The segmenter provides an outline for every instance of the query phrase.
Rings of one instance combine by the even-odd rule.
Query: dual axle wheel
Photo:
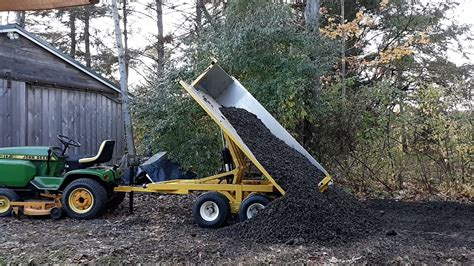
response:
[[[231,210],[229,201],[223,194],[216,192],[208,192],[198,197],[193,208],[193,216],[195,221],[200,227],[211,228],[215,228],[220,227],[226,223],[231,214]],[[269,199],[261,195],[256,194],[248,196],[242,203],[238,215],[239,220],[242,221],[252,218],[270,202]]]

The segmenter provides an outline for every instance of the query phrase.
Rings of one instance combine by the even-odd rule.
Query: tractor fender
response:
[[[89,178],[94,180],[98,182],[105,187],[106,187],[110,186],[110,182],[108,182],[109,179],[113,180],[113,177],[111,178],[107,177],[112,174],[107,171],[100,171],[93,169],[80,169],[76,170],[73,170],[69,172],[64,175],[63,181],[60,187],[60,190],[64,189],[68,184],[77,179],[82,178]]]

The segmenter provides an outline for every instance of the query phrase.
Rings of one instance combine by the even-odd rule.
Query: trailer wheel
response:
[[[244,221],[248,219],[250,219],[256,216],[258,212],[266,207],[270,202],[268,198],[264,196],[259,194],[254,194],[256,195],[251,195],[244,199],[239,210],[238,216],[240,221]]]
[[[12,212],[11,202],[18,201],[19,197],[13,190],[4,188],[0,188],[0,217],[6,217],[11,216]]]
[[[228,219],[231,213],[229,201],[225,196],[220,193],[216,192],[208,192],[198,197],[193,207],[193,216],[195,221],[200,227],[209,228],[217,228],[222,226]]]
[[[103,212],[107,203],[107,193],[105,188],[95,180],[86,178],[81,178],[74,181],[67,185],[64,191],[62,201],[65,210],[69,217],[82,220],[95,218]]]

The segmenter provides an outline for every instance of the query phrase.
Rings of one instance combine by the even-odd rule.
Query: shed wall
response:
[[[27,84],[23,82],[11,81],[9,87],[7,80],[0,80],[0,147],[13,146],[61,146],[56,138],[56,134],[64,134],[82,143],[81,148],[71,148],[68,154],[95,154],[102,140],[111,139],[116,141],[114,157],[119,159],[124,151],[123,126],[120,103],[104,95],[98,93]]]

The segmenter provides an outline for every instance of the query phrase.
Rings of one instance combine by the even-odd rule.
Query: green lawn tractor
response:
[[[115,141],[107,140],[103,141],[96,156],[67,156],[68,147],[80,147],[80,143],[64,135],[57,135],[58,139],[63,144],[62,148],[45,146],[25,147],[14,147],[0,148],[0,217],[15,215],[49,215],[57,219],[61,217],[64,210],[69,217],[79,219],[91,219],[99,215],[107,208],[111,208],[120,205],[126,193],[118,193],[113,191],[121,179],[121,173],[117,166],[103,166],[99,165],[109,162],[112,158]]]

